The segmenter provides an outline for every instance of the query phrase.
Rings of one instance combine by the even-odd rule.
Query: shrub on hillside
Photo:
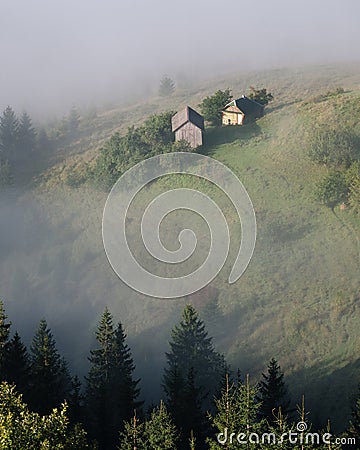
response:
[[[348,129],[339,129],[324,127],[313,130],[309,138],[309,155],[312,160],[318,163],[322,163],[328,165],[343,165],[347,167],[355,160],[360,159],[360,152],[358,142],[358,138]]]
[[[348,185],[346,181],[346,178],[344,173],[340,171],[332,171],[322,180],[317,184],[315,192],[316,198],[323,203],[329,206],[335,206],[336,204],[346,200],[348,191]]]
[[[348,170],[346,174],[346,179],[348,184],[349,190],[349,204],[356,213],[360,213],[360,161],[355,161]]]
[[[255,101],[260,104],[265,106],[274,99],[273,95],[269,92],[268,93],[266,88],[258,89],[256,89],[252,86],[250,86],[250,92],[248,96],[250,99]]]
[[[224,91],[218,90],[214,95],[206,97],[199,106],[202,114],[205,120],[209,122],[213,125],[217,126],[221,125],[222,111],[226,105],[232,98],[231,89],[225,89]]]
[[[90,171],[90,175],[97,184],[105,188],[111,187],[124,172],[134,165],[150,157],[161,154],[176,151],[194,151],[188,144],[183,142],[178,143],[173,143],[173,134],[171,128],[171,119],[174,113],[170,111],[157,115],[152,115],[145,121],[143,125],[137,128],[133,126],[128,128],[127,133],[123,136],[116,132],[104,145],[101,149],[99,155]]]

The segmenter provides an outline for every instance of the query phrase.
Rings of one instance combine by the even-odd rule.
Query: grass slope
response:
[[[326,168],[314,164],[307,158],[304,132],[312,122],[321,123],[338,120],[339,114],[344,121],[355,126],[359,123],[360,85],[357,66],[281,70],[262,73],[236,74],[184,90],[169,99],[151,98],[135,104],[100,112],[96,116],[83,119],[77,139],[60,142],[54,154],[46,156],[37,167],[42,170],[25,192],[13,192],[11,196],[1,195],[2,257],[0,264],[1,295],[7,302],[9,316],[28,341],[37,321],[45,315],[58,338],[58,342],[75,369],[84,370],[91,334],[99,314],[107,303],[127,328],[143,384],[158,383],[171,327],[185,303],[192,301],[201,308],[207,297],[218,291],[222,315],[217,323],[209,325],[219,349],[225,352],[231,363],[257,378],[272,356],[279,360],[291,383],[294,400],[299,401],[301,393],[309,392],[309,406],[315,417],[324,421],[328,416],[333,417],[335,429],[344,426],[348,413],[347,400],[359,377],[359,252],[359,220],[348,210],[330,209],[317,203],[313,197],[313,186],[326,172]],[[104,254],[101,239],[101,217],[106,194],[86,185],[73,189],[66,184],[69,177],[82,173],[96,155],[98,146],[115,131],[143,121],[150,113],[179,108],[187,104],[196,107],[203,97],[219,88],[231,87],[235,96],[241,95],[250,85],[265,86],[276,96],[265,116],[254,125],[207,130],[203,152],[225,163],[237,174],[247,189],[255,207],[258,225],[258,238],[255,253],[248,270],[236,284],[228,285],[227,279],[239,239],[236,224],[230,224],[234,243],[228,263],[209,289],[189,298],[171,302],[151,299],[138,295],[122,284],[112,272]],[[318,97],[339,85],[349,91],[340,95]]]

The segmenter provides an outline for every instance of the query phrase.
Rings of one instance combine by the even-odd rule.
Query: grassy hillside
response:
[[[320,204],[314,198],[314,185],[327,173],[327,168],[313,163],[307,156],[306,137],[312,125],[341,122],[356,129],[360,120],[360,81],[358,66],[276,70],[263,73],[236,74],[179,91],[174,97],[163,99],[157,97],[83,117],[77,138],[59,141],[56,150],[35,163],[27,189],[0,194],[1,226],[0,296],[4,298],[8,312],[19,331],[28,341],[37,321],[45,315],[67,357],[75,369],[81,371],[86,367],[86,355],[99,312],[108,304],[125,325],[144,386],[153,382],[158,383],[170,329],[185,303],[192,302],[201,309],[218,293],[221,314],[216,322],[209,320],[209,327],[216,336],[216,344],[233,365],[257,378],[271,357],[276,357],[287,374],[295,402],[303,392],[308,392],[309,406],[316,418],[334,417],[334,428],[341,428],[347,416],[347,399],[359,378],[360,360],[359,308],[360,229],[359,218],[348,209],[330,208]],[[244,276],[232,286],[226,282],[235,255],[239,232],[235,224],[230,225],[234,244],[228,263],[209,288],[186,299],[171,301],[149,299],[133,292],[114,275],[105,257],[101,237],[101,217],[107,194],[88,184],[75,188],[69,186],[69,180],[82,175],[96,156],[100,145],[115,131],[124,132],[129,125],[142,123],[150,113],[176,109],[188,104],[196,108],[203,97],[220,88],[230,87],[235,97],[247,90],[249,85],[266,86],[275,98],[264,117],[253,125],[206,130],[204,152],[226,164],[239,176],[253,201],[258,223],[258,238],[254,256]],[[339,86],[343,86],[346,92],[336,95],[325,95]]]

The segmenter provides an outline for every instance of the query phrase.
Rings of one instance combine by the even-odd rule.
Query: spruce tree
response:
[[[236,437],[239,433],[244,433],[247,441],[250,433],[255,433],[260,437],[264,430],[265,424],[264,420],[259,420],[258,415],[260,405],[257,400],[257,396],[258,392],[257,388],[250,386],[248,376],[244,385],[240,380],[233,381],[227,376],[225,385],[221,397],[216,400],[216,413],[210,417],[214,433],[213,437],[208,437],[207,442],[211,450],[215,450],[223,448],[254,449],[259,448],[258,444],[249,442],[245,444],[238,443],[235,436],[232,446],[230,442],[230,437],[231,433],[235,433]],[[224,440],[222,444],[218,441]]]
[[[46,320],[42,319],[34,336],[30,350],[31,382],[31,390],[30,394],[32,407],[41,414],[47,414],[55,407],[59,406],[68,396],[71,385],[71,379],[65,361],[60,356],[56,348],[56,344],[50,329],[47,326]]]
[[[169,413],[166,408],[163,402],[161,402],[159,407],[154,409],[151,414],[149,420],[146,421],[145,426],[145,432],[146,448],[150,450],[155,450],[159,449],[164,450],[176,450],[179,437],[178,432]]]
[[[72,423],[79,423],[83,421],[83,407],[84,397],[81,391],[81,382],[78,376],[76,374],[71,380],[71,389],[68,396],[69,413],[69,417]]]
[[[6,361],[9,344],[9,339],[10,329],[11,323],[7,322],[7,316],[5,313],[4,304],[0,299],[0,381],[3,381],[7,379],[6,366]]]
[[[2,152],[4,157],[10,160],[14,160],[14,152],[16,148],[18,140],[18,133],[19,123],[15,113],[11,107],[12,106],[7,106],[0,118],[0,149]]]
[[[175,90],[175,84],[173,80],[169,77],[168,76],[164,76],[161,80],[160,82],[159,91],[159,95],[164,97],[172,95]]]
[[[198,443],[201,445],[204,441],[209,427],[206,415],[205,415],[202,407],[204,396],[205,398],[203,386],[196,386],[195,381],[196,376],[193,368],[191,368],[187,377],[183,394],[184,410],[182,411],[183,415],[181,423],[181,431],[183,438],[187,444],[192,434]]]
[[[166,396],[166,403],[176,425],[182,432],[182,441],[188,445],[189,433],[189,425],[187,419],[187,411],[191,409],[194,413],[199,410],[205,417],[205,411],[211,407],[211,402],[222,375],[224,364],[223,357],[215,351],[212,342],[212,338],[209,337],[204,325],[193,306],[187,305],[184,310],[180,324],[174,327],[171,334],[170,352],[166,354],[167,364],[164,372],[163,385]],[[189,390],[194,394],[190,399]],[[199,449],[202,443],[198,440]],[[197,431],[202,434],[199,429]]]
[[[259,384],[259,399],[261,402],[260,416],[270,421],[276,420],[276,415],[281,407],[282,414],[286,415],[289,411],[290,402],[288,396],[287,388],[284,381],[284,376],[279,365],[278,364],[276,359],[272,358],[268,366],[267,374],[262,374],[263,379]]]
[[[112,316],[107,307],[100,320],[96,334],[96,338],[99,346],[96,350],[91,350],[89,359],[91,366],[86,382],[86,413],[89,430],[98,441],[101,449],[109,449],[114,448],[118,439],[118,432],[123,429],[124,422],[130,419],[134,410],[141,405],[137,400],[139,393],[138,385],[139,381],[133,379],[134,366],[130,350],[126,343],[126,336],[120,323],[115,330]]]
[[[75,133],[78,129],[80,122],[80,116],[78,110],[76,106],[73,106],[70,111],[68,118],[68,122],[69,132],[71,133]]]
[[[114,337],[114,329],[112,316],[108,309],[106,308],[100,320],[96,333],[96,339],[100,347],[90,351],[90,355],[89,359],[91,366],[87,380],[85,407],[86,407],[87,423],[90,434],[97,439],[101,448],[106,448],[107,445],[113,444],[114,436],[110,424],[112,420],[112,415],[111,406],[113,402],[113,392],[111,392],[110,383]]]
[[[111,383],[119,390],[119,395],[117,401],[117,412],[122,419],[126,421],[130,419],[133,413],[134,409],[138,409],[142,406],[142,402],[135,400],[139,397],[140,391],[138,385],[140,380],[134,380],[133,375],[135,368],[131,354],[131,351],[126,342],[126,336],[121,323],[119,323],[114,334],[114,346],[113,363]]]
[[[17,390],[20,392],[27,398],[29,391],[30,367],[29,357],[26,346],[24,345],[17,331],[9,342],[6,360],[6,369],[7,381],[16,385]]]
[[[36,132],[32,124],[31,117],[27,112],[23,112],[20,118],[18,130],[18,148],[20,152],[24,155],[28,156],[35,148],[36,142]]]
[[[147,442],[145,435],[145,424],[140,422],[137,417],[135,412],[131,420],[125,423],[123,431],[121,431],[120,436],[120,444],[117,448],[120,450],[148,450]]]

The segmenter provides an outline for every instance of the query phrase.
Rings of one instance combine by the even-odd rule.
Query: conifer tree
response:
[[[71,380],[71,389],[68,396],[69,413],[69,417],[72,423],[79,423],[83,421],[83,407],[84,397],[81,391],[81,382],[78,376],[76,374]]]
[[[275,414],[274,412],[274,420],[268,426],[268,440],[266,441],[268,444],[276,442],[278,450],[288,450],[299,449],[299,447],[289,441],[288,437],[290,432],[297,432],[296,425],[288,423],[288,418],[282,414],[281,406]]]
[[[200,411],[205,418],[205,410],[211,407],[211,402],[222,375],[224,364],[223,357],[215,351],[212,342],[212,338],[209,337],[204,325],[193,306],[187,305],[184,310],[180,324],[174,327],[171,334],[170,352],[166,354],[167,364],[164,372],[163,385],[166,396],[166,403],[176,425],[182,432],[182,442],[188,446],[188,441],[190,433],[189,424],[187,420],[188,411],[196,412]],[[199,449],[203,443],[198,441]]]
[[[181,430],[183,438],[185,439],[187,444],[190,436],[193,435],[200,444],[205,441],[205,436],[208,430],[208,425],[207,418],[202,408],[203,400],[205,396],[203,386],[196,386],[195,381],[195,373],[193,368],[191,368],[188,373],[183,394],[183,400],[184,406],[183,415],[181,423]]]
[[[85,403],[89,433],[94,436],[100,444],[100,448],[106,448],[106,445],[112,444],[114,439],[112,427],[109,426],[112,420],[111,406],[113,402],[113,392],[111,392],[110,381],[112,365],[112,358],[114,339],[114,329],[112,316],[109,310],[106,308],[100,320],[96,333],[96,339],[100,347],[90,351],[90,355],[89,360],[91,365],[88,377],[86,380],[87,384],[86,389],[86,398]]]
[[[289,411],[289,406],[290,404],[286,386],[284,380],[284,375],[281,370],[281,369],[276,360],[277,359],[272,358],[268,366],[267,374],[262,374],[263,379],[259,384],[259,399],[261,402],[260,416],[273,422],[280,407],[282,411],[282,414],[286,415]]]
[[[78,110],[76,106],[73,106],[70,111],[68,118],[68,125],[70,133],[75,133],[78,129],[80,122],[80,116]]]
[[[26,399],[29,392],[30,367],[29,356],[26,347],[23,343],[17,331],[9,342],[6,360],[6,377],[8,382],[16,385],[17,390],[23,394]]]
[[[191,432],[190,437],[189,443],[190,447],[190,450],[196,450],[196,439],[193,433],[194,432]]]
[[[14,387],[5,382],[0,384],[0,444],[2,450],[37,450],[41,449],[74,450],[96,449],[87,443],[85,431],[79,426],[71,427],[67,415],[67,406],[64,404],[58,409],[53,410],[49,416],[41,416],[37,413],[31,412],[23,401],[22,396],[17,393]]]
[[[13,159],[13,154],[16,149],[17,144],[18,140],[18,133],[19,123],[15,113],[11,107],[12,106],[7,106],[0,118],[0,149],[4,154],[5,158]]]
[[[137,417],[135,411],[131,421],[125,422],[123,431],[120,434],[120,444],[117,450],[148,450],[145,434],[145,424],[140,422]]]
[[[166,450],[176,450],[179,437],[178,432],[169,413],[166,408],[163,402],[161,402],[159,408],[154,408],[150,416],[149,420],[146,421],[145,426],[145,430],[146,448],[150,450],[155,450],[159,449]]]
[[[166,402],[167,407],[171,414],[174,420],[175,424],[181,424],[185,413],[186,406],[183,398],[185,389],[186,382],[185,377],[182,370],[179,368],[178,364],[175,360],[171,365],[165,372],[163,385],[167,401]]]
[[[18,129],[18,148],[22,153],[24,155],[29,155],[31,151],[35,150],[36,140],[36,132],[32,124],[32,121],[30,116],[27,112],[23,112],[20,118]]]
[[[138,409],[142,406],[142,402],[136,400],[140,394],[140,390],[138,386],[140,380],[133,380],[133,373],[135,369],[130,349],[126,343],[126,336],[121,323],[119,323],[114,334],[114,338],[113,373],[111,382],[119,391],[119,395],[117,405],[117,411],[122,420],[128,420],[132,415],[134,409]]]
[[[39,151],[44,152],[49,151],[51,148],[51,142],[47,133],[45,129],[41,127],[37,134],[37,139],[36,146]]]
[[[164,97],[172,95],[175,90],[175,84],[173,80],[169,77],[168,76],[164,76],[161,80],[160,82],[159,91],[159,95]]]
[[[120,323],[115,330],[112,316],[107,307],[100,320],[96,333],[96,337],[99,347],[91,351],[89,360],[91,365],[87,380],[86,393],[86,412],[89,429],[99,443],[100,448],[111,449],[116,445],[118,434],[123,428],[125,421],[129,420],[133,412],[140,404],[137,400],[139,393],[138,385],[139,381],[133,379],[134,366],[130,350],[126,343],[126,336]]]
[[[47,326],[46,320],[42,319],[34,336],[30,350],[31,380],[31,405],[35,410],[41,414],[47,414],[55,407],[59,406],[68,396],[70,388],[71,379],[65,361],[60,356],[56,348],[56,344],[50,329]]]
[[[240,380],[232,381],[227,375],[226,384],[220,398],[216,400],[216,414],[210,416],[215,436],[207,439],[210,449],[213,450],[224,448],[254,449],[260,446],[256,443],[252,443],[242,444],[237,442],[235,437],[234,445],[230,445],[230,437],[231,433],[239,434],[244,433],[247,439],[251,433],[255,433],[260,436],[264,429],[265,424],[264,420],[259,420],[258,415],[260,405],[257,401],[258,390],[250,385],[248,376],[244,385]]]
[[[10,329],[11,323],[7,322],[7,316],[5,313],[4,304],[0,299],[0,381],[4,381],[7,377],[6,370],[6,361],[9,343],[9,339]]]

